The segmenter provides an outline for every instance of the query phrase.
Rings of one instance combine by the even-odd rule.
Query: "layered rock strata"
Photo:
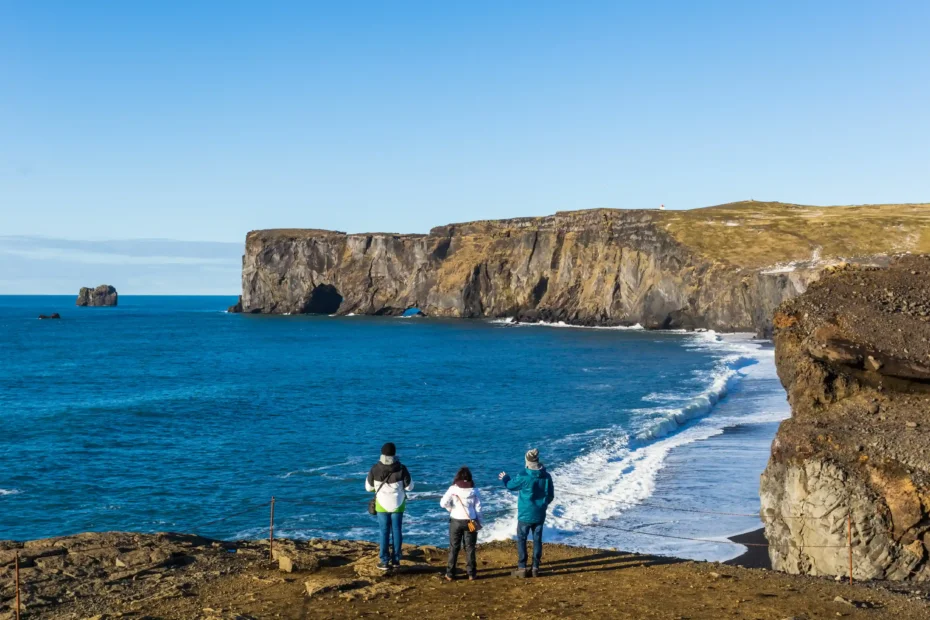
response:
[[[848,534],[851,529],[853,574],[856,579],[930,580],[930,285],[930,256],[908,256],[895,261],[887,269],[841,268],[813,284],[805,294],[781,307],[774,318],[776,366],[792,409],[792,417],[781,424],[772,447],[771,458],[761,480],[762,514],[773,567],[787,572],[820,575],[846,575],[849,570]]]
[[[649,328],[702,328],[769,333],[771,314],[780,303],[803,292],[825,266],[843,259],[878,262],[895,247],[910,249],[930,241],[913,232],[930,227],[930,205],[900,205],[830,209],[750,202],[685,212],[634,210],[596,210],[561,213],[547,217],[477,222],[436,227],[428,235],[352,234],[319,230],[267,230],[248,233],[242,271],[242,311],[249,313],[296,314],[300,313],[397,315],[414,306],[430,317],[516,317],[520,320],[562,321],[585,325],[642,325]],[[865,229],[897,221],[898,228],[881,242],[857,229],[846,230],[857,218]]]

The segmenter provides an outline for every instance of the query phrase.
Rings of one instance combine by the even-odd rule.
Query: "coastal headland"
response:
[[[930,251],[930,204],[813,207],[773,202],[747,201],[688,211],[600,209],[560,213],[550,216],[441,225],[425,236],[384,233],[353,234],[311,229],[257,230],[247,235],[243,260],[241,312],[291,315],[296,313],[398,315],[413,307],[432,317],[513,317],[522,321],[560,321],[581,325],[641,325],[647,328],[701,328],[770,334],[772,314],[781,303],[802,293],[827,265],[843,262],[883,265],[893,253]]]

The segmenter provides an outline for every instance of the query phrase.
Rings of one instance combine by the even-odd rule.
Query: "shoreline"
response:
[[[735,566],[750,569],[759,569],[772,570],[772,566],[770,558],[767,551],[767,547],[753,546],[747,546],[745,551],[740,555],[735,558],[723,562],[724,565]],[[768,545],[768,541],[764,532],[764,528],[757,529],[728,537],[728,540],[741,544],[746,543],[753,545]]]

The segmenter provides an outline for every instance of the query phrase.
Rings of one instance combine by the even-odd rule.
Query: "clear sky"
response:
[[[930,2],[789,2],[298,2],[0,2],[0,234],[82,239],[160,238],[241,243],[248,229],[273,227],[315,227],[362,231],[424,232],[434,225],[463,220],[531,215],[591,207],[690,208],[749,198],[819,204],[929,201],[930,192]]]

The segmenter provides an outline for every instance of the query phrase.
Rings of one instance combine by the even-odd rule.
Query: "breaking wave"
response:
[[[749,411],[745,417],[722,416],[717,420],[711,415],[715,407],[744,376],[744,370],[771,353],[745,335],[722,337],[713,332],[693,333],[687,348],[711,350],[720,355],[707,376],[705,387],[696,394],[652,393],[643,400],[657,403],[656,407],[630,410],[632,417],[621,426],[584,432],[561,441],[584,441],[590,446],[582,455],[551,470],[557,493],[547,524],[554,529],[552,535],[556,540],[570,538],[579,544],[605,546],[604,535],[588,527],[613,518],[653,495],[657,477],[672,449],[722,434],[725,428],[744,423],[754,423],[776,419],[773,415]],[[513,536],[517,497],[501,493],[494,498],[506,507],[507,515],[494,521],[482,532],[485,540],[507,539]]]

